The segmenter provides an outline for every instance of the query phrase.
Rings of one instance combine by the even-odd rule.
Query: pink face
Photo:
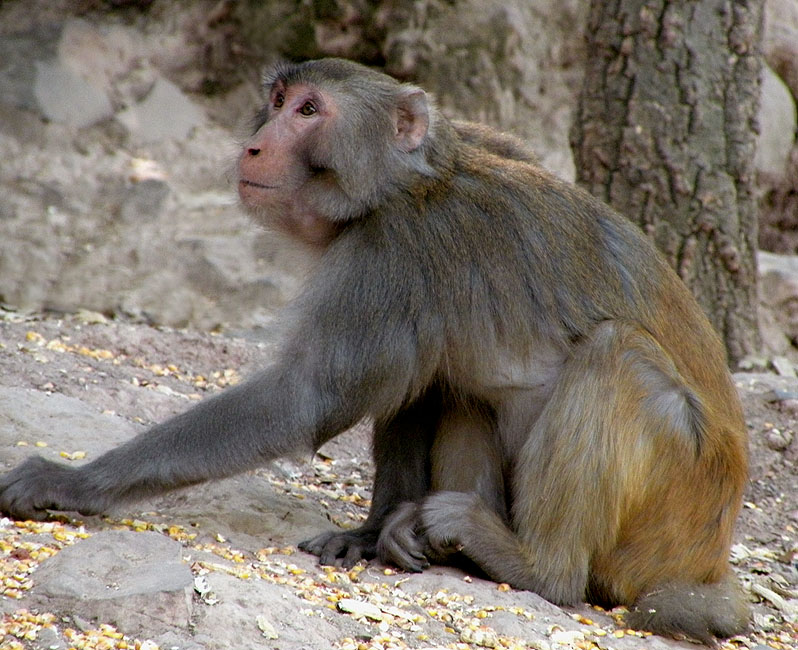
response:
[[[334,105],[329,96],[308,85],[293,85],[287,88],[279,80],[270,92],[267,122],[246,142],[239,158],[238,166],[239,174],[238,191],[243,204],[255,212],[279,210],[296,198],[294,193],[310,178],[311,170],[307,161],[307,153],[325,124],[334,117]]]
[[[371,208],[376,196],[394,173],[401,174],[413,169],[414,164],[423,167],[423,161],[401,158],[417,150],[427,133],[429,123],[428,106],[423,90],[411,87],[396,90],[395,105],[383,108],[379,114],[374,106],[361,106],[367,99],[349,96],[342,88],[334,91],[308,83],[287,84],[278,79],[272,86],[265,111],[265,121],[256,133],[244,144],[238,160],[238,189],[242,204],[257,221],[312,246],[323,247],[329,244],[351,219]],[[358,128],[384,134],[384,138],[358,136]],[[353,125],[345,124],[343,120],[354,120]],[[378,123],[364,125],[371,118]],[[392,169],[397,161],[401,163],[396,171]]]
[[[308,85],[299,84],[288,87],[278,81],[272,89],[268,102],[266,123],[245,143],[238,162],[239,179],[238,190],[242,203],[256,220],[310,246],[323,247],[334,237],[337,228],[320,209],[310,183],[316,171],[311,166],[311,153],[317,150],[323,135],[330,130],[330,122],[338,117],[336,107],[330,95]]]

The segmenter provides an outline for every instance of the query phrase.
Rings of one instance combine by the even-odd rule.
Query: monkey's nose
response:
[[[257,156],[261,152],[261,148],[247,148],[247,153],[252,156]]]

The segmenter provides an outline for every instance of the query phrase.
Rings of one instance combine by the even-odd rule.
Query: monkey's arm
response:
[[[76,469],[34,456],[0,478],[0,512],[19,518],[44,518],[48,509],[92,513],[102,512],[114,504],[246,471],[285,454],[313,450],[368,414],[380,417],[379,411],[396,409],[409,391],[409,374],[416,367],[412,344],[390,346],[380,335],[369,337],[365,331],[350,342],[330,339],[339,330],[329,324],[303,321],[298,324],[299,336],[285,348],[278,363],[244,384],[229,389],[148,430],[127,443]],[[395,343],[403,339],[395,326],[391,332]],[[318,332],[311,342],[305,334],[309,331]]]
[[[151,428],[125,444],[78,468],[72,468],[37,457],[31,458],[0,478],[0,511],[18,518],[43,518],[48,510],[75,510],[87,514],[104,511],[113,504],[165,492],[172,489],[227,476],[256,467],[271,459],[296,451],[313,449],[318,438],[332,435],[331,428],[344,427],[361,414],[346,411],[342,400],[328,394],[322,398],[314,389],[312,378],[296,368],[286,373],[279,365],[262,373],[243,385],[231,388],[183,413]],[[326,399],[327,409],[320,408],[321,399]]]
[[[421,361],[435,355],[420,353],[417,325],[408,306],[408,292],[387,284],[369,288],[363,267],[379,269],[381,257],[376,250],[374,258],[353,260],[349,255],[337,255],[297,303],[291,337],[285,342],[275,364],[244,384],[231,388],[152,428],[82,467],[70,468],[35,456],[0,478],[0,512],[20,518],[43,518],[48,509],[94,513],[104,511],[111,505],[246,471],[277,457],[296,452],[311,451],[368,415],[386,422],[427,385],[435,365]],[[397,469],[389,475],[395,480],[400,473]],[[410,482],[420,479],[411,471]]]

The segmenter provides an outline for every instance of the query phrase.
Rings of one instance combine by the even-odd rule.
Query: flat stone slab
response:
[[[193,584],[193,577],[189,568],[181,559],[183,548],[181,544],[161,534],[153,532],[102,531],[63,550],[43,563],[36,573],[36,594],[58,598],[72,598],[80,600],[101,600],[116,599],[145,594],[153,594],[183,590]]]

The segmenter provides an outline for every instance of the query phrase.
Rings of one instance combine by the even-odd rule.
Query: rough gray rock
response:
[[[798,4],[792,0],[766,0],[765,5],[765,23],[763,48],[766,59],[771,68],[782,78],[790,89],[793,97],[798,100]]]
[[[186,97],[176,85],[166,79],[158,78],[145,99],[118,114],[117,118],[133,134],[137,141],[145,143],[159,142],[164,139],[183,139],[188,137],[193,129],[202,124],[206,120],[203,111]]]
[[[15,32],[10,25],[0,42],[0,86],[3,90],[2,102],[37,112],[45,119],[79,128],[93,125],[112,116],[114,109],[106,89],[107,54],[108,46],[97,30],[83,20],[60,22],[46,20]]]
[[[65,549],[43,563],[37,571],[35,595],[50,598],[64,598],[86,602],[125,599],[141,595],[150,596],[157,593],[182,591],[193,585],[193,575],[188,567],[181,559],[183,548],[180,544],[159,533],[121,530],[100,532]]]
[[[43,611],[62,611],[77,615],[90,624],[112,624],[122,629],[147,628],[154,637],[166,630],[188,630],[192,614],[193,574],[182,558],[183,548],[181,544],[155,532],[136,532],[120,530],[99,532],[66,548],[43,563],[36,572],[36,585],[29,598]]]
[[[568,134],[583,73],[584,42],[580,35],[586,23],[588,4],[583,2],[528,2],[524,0],[491,0],[479,2],[407,4],[392,17],[385,47],[388,71],[405,78],[412,77],[433,93],[446,113],[488,123],[528,140],[546,167],[567,180],[575,177],[573,157],[568,142]]]
[[[780,179],[786,171],[789,157],[795,142],[796,120],[796,107],[795,102],[784,82],[769,66],[764,65],[761,92],[761,101],[758,119],[760,130],[757,140],[755,163],[757,172],[773,180]]]
[[[232,648],[247,650],[261,650],[265,647],[276,647],[282,650],[302,650],[306,648],[323,648],[332,647],[336,640],[343,636],[341,623],[348,624],[353,633],[357,625],[352,621],[344,620],[329,609],[311,605],[279,586],[266,583],[243,582],[235,577],[219,574],[213,574],[208,577],[209,584],[214,593],[223,597],[218,604],[204,608],[195,630],[195,640],[208,650],[225,650]],[[259,617],[263,617],[273,629],[276,639],[264,635],[258,627]]]
[[[274,311],[294,291],[295,277],[281,243],[257,231],[239,209],[225,168],[235,157],[235,137],[206,117],[207,109],[166,77],[165,62],[177,65],[193,52],[181,18],[153,24],[145,35],[138,25],[96,18],[65,18],[42,2],[38,11],[5,4],[0,7],[0,145],[4,161],[0,176],[0,301],[27,308],[73,309],[76,305],[107,313],[123,312],[163,324],[198,326],[207,329],[228,325],[247,328],[270,323]],[[235,112],[253,114],[256,102],[248,97],[248,106]]]
[[[798,339],[798,257],[760,251],[757,257],[760,281],[760,321],[765,351],[771,354],[788,356],[798,358],[795,343]]]
[[[89,126],[109,117],[113,114],[111,102],[103,91],[59,62],[49,62],[35,61],[34,95],[39,109],[43,117],[49,120],[71,125],[79,128]]]
[[[0,386],[0,437],[2,444],[15,451],[11,455],[15,460],[36,451],[57,460],[61,451],[75,451],[79,449],[85,451],[91,456],[127,440],[136,432],[135,426],[119,417],[100,414],[87,407],[86,402],[59,394],[5,386]],[[34,447],[35,443],[45,443],[45,447]],[[7,452],[6,462],[13,460]]]

